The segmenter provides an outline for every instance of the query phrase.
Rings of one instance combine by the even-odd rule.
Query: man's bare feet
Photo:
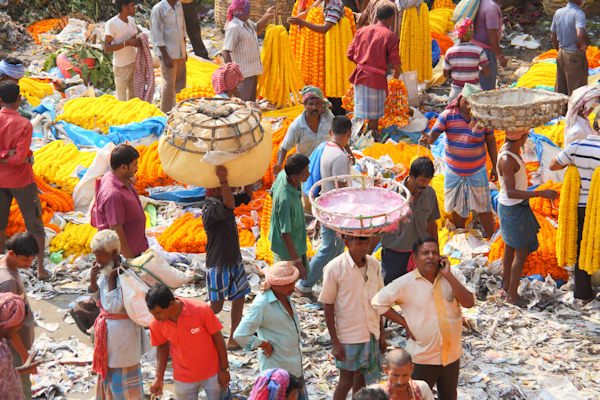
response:
[[[230,338],[228,341],[227,346],[227,350],[232,351],[241,350],[242,348],[234,339]]]
[[[37,279],[40,280],[46,280],[50,278],[50,276],[46,269],[42,267],[43,268],[38,268],[37,273]]]

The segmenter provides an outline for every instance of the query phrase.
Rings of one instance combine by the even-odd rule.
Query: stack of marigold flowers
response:
[[[206,97],[211,98],[215,96],[215,92],[211,85],[203,84],[194,84],[185,88],[179,92],[176,96],[176,101],[178,102],[192,98]]]
[[[257,260],[263,260],[269,264],[269,265],[273,264],[273,254],[270,248],[271,244],[268,238],[269,234],[272,205],[272,200],[271,196],[267,195],[264,201],[261,217],[260,228],[260,236],[257,242],[257,246],[256,253]]]
[[[137,147],[137,149],[140,154],[138,161],[138,170],[135,175],[136,179],[135,187],[138,193],[143,195],[147,194],[146,189],[149,187],[166,186],[175,184],[177,183],[164,172],[157,150],[158,145],[158,141],[156,141],[149,146],[142,145]]]
[[[599,270],[600,270],[600,167],[597,167],[594,171],[589,192],[585,213],[585,217],[580,248],[579,260],[578,264],[579,268],[585,271],[590,275]],[[568,221],[568,224],[574,224],[574,221]]]
[[[67,24],[68,18],[64,17],[63,18],[53,19],[47,19],[35,22],[28,26],[26,30],[32,35],[36,43],[39,44],[41,43],[39,39],[39,34],[43,34],[57,29],[61,29]]]
[[[196,217],[190,213],[186,213],[171,224],[163,233],[158,236],[157,240],[164,250],[170,252],[193,253],[204,253],[207,240],[201,217]]]
[[[421,3],[419,10],[415,7],[405,10],[403,15],[400,40],[400,55],[404,71],[416,71],[419,82],[431,79],[432,73],[431,39],[429,9],[426,3]]]
[[[90,245],[92,239],[97,232],[96,228],[89,224],[81,224],[67,223],[64,230],[53,238],[49,246],[51,252],[63,251],[63,255],[68,256],[74,255],[77,256],[83,255],[91,253]]]
[[[556,246],[557,230],[547,218],[540,216],[536,214],[536,217],[541,227],[538,236],[539,247],[537,251],[528,255],[523,271],[523,276],[540,275],[544,277],[550,274],[553,279],[567,281],[569,277],[567,271],[560,267],[557,260]],[[502,258],[504,254],[504,243],[501,237],[492,244],[489,256],[489,261],[492,262]]]
[[[565,174],[560,196],[558,219],[557,246],[557,259],[559,266],[574,265],[577,260],[578,206],[580,187],[580,177],[576,166],[569,166]]]
[[[322,89],[325,89],[325,35],[321,33],[315,32],[307,28],[298,28],[294,44],[290,44],[295,51],[294,55],[305,84],[316,86]],[[324,23],[323,7],[314,7],[309,10],[306,21],[319,25]]]
[[[337,24],[330,28],[325,37],[325,94],[329,97],[342,97],[346,92],[350,84],[348,79],[356,66],[347,58],[346,53],[348,48],[353,39],[355,29],[354,20],[351,10],[345,8],[346,15],[339,20]],[[347,15],[350,11],[350,16]]]
[[[530,199],[530,205],[533,211],[537,214],[542,216],[551,218],[555,220],[558,219],[559,215],[560,194],[561,192],[562,184],[549,180],[549,181],[539,186],[535,191],[550,190],[556,190],[559,194],[559,198],[553,202],[552,200],[540,197],[537,197]]]

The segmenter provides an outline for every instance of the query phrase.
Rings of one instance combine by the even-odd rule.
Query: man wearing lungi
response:
[[[445,148],[445,159],[446,166],[444,186],[444,205],[447,212],[452,212],[452,218],[454,225],[458,228],[464,228],[467,218],[472,210],[477,212],[487,238],[491,238],[495,230],[495,225],[492,213],[491,197],[486,167],[486,147],[492,163],[490,179],[495,180],[497,176],[496,168],[497,156],[497,149],[493,130],[477,126],[471,121],[470,108],[467,97],[482,90],[474,85],[466,83],[461,94],[439,115],[435,124],[429,133],[424,133],[421,138],[421,142],[425,144],[433,144],[444,131],[446,133]]]
[[[370,237],[345,237],[345,244],[348,250],[334,259],[325,267],[323,286],[319,299],[324,308],[326,324],[330,333],[336,365],[340,370],[340,379],[333,396],[334,400],[345,400],[351,388],[354,395],[367,384],[377,383],[381,373],[381,355],[387,347],[383,332],[383,323],[379,314],[371,304],[371,300],[376,293],[384,287],[379,262],[369,254]]]
[[[401,71],[401,62],[399,54],[399,40],[397,36],[391,29],[394,24],[395,7],[391,4],[382,4],[377,10],[377,24],[365,27],[358,30],[347,51],[347,58],[357,65],[349,80],[354,86],[354,113],[357,118],[368,120],[368,128],[372,133],[374,138],[377,139],[378,125],[379,119],[383,117],[388,86],[386,76],[388,64],[391,64],[394,70],[394,78],[398,78]]]
[[[498,155],[498,164],[499,178],[501,187],[498,199],[498,214],[502,236],[505,246],[503,261],[503,288],[507,293],[507,303],[516,304],[519,298],[517,291],[528,254],[537,250],[539,244],[537,237],[540,226],[529,204],[529,199],[535,197],[541,197],[553,200],[559,195],[555,190],[528,191],[527,171],[520,152],[528,137],[528,130],[523,131],[506,132],[505,144],[501,148]]]

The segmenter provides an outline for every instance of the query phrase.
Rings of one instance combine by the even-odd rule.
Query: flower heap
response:
[[[205,233],[201,217],[196,217],[190,213],[186,213],[171,224],[163,233],[158,236],[157,240],[164,250],[170,252],[193,253],[204,253],[207,241],[206,233]]]
[[[348,16],[349,9],[345,7],[346,16],[342,17],[325,35],[325,92],[328,97],[334,97],[338,98],[343,96],[351,85],[348,80],[356,65],[348,59],[346,53],[349,46],[353,39],[356,28],[352,13]]]
[[[436,0],[433,2],[432,9],[432,10],[435,9],[445,8],[454,9],[456,6],[453,2],[452,0]]]
[[[556,280],[560,279],[566,282],[569,278],[567,271],[559,266],[557,259],[556,247],[557,231],[549,220],[536,214],[536,217],[541,227],[538,233],[539,249],[528,256],[524,267],[522,276],[540,275],[544,277],[550,274],[552,278]],[[492,262],[502,258],[504,254],[504,243],[501,237],[492,244],[489,256],[489,261]]]
[[[600,167],[595,169],[591,182],[588,200],[585,213],[585,220],[582,235],[582,239],[580,245],[579,268],[585,271],[590,275],[599,270],[600,270]],[[567,221],[568,224],[575,225],[572,221]]]
[[[559,198],[554,201],[545,198],[537,197],[530,199],[530,205],[533,211],[538,215],[551,218],[555,220],[559,219],[559,212],[560,196],[562,184],[549,180],[549,181],[539,186],[535,191],[548,190],[556,190],[559,194]]]
[[[48,19],[34,22],[26,29],[33,37],[37,45],[41,43],[38,35],[52,31],[56,29],[61,29],[68,23],[68,18],[64,17],[63,18],[53,19]]]
[[[271,213],[272,207],[272,200],[271,196],[267,195],[264,201],[261,217],[260,228],[260,236],[257,242],[256,256],[257,260],[262,260],[266,262],[270,265],[274,264],[273,263],[273,254],[270,248],[270,242],[268,238],[269,234]]]
[[[98,128],[107,134],[110,126],[122,125],[134,122],[140,122],[150,117],[159,116],[165,116],[157,107],[152,104],[136,98],[126,101],[119,101],[114,96],[108,95],[103,95],[98,98],[86,97],[82,97],[69,100],[63,107],[64,113],[58,116],[56,120],[63,120],[89,130]]]
[[[416,71],[419,82],[432,79],[431,39],[429,9],[426,3],[421,3],[418,13],[416,6],[404,11],[400,37],[400,55],[403,66],[403,70],[410,71]]]
[[[56,252],[63,251],[63,256],[79,256],[91,253],[90,245],[92,239],[97,232],[96,228],[89,224],[81,224],[67,223],[64,230],[53,238],[49,246],[51,252]]]
[[[580,179],[578,171],[575,166],[569,166],[565,174],[560,197],[558,218],[557,247],[557,261],[559,266],[574,265],[577,259],[577,243],[578,225],[574,222],[578,220],[578,204],[580,188]]]
[[[273,183],[275,178],[273,174],[273,167],[277,162],[278,153],[281,143],[283,140],[289,126],[293,121],[293,118],[287,117],[283,122],[280,128],[273,132],[273,138],[272,136],[273,146],[270,164],[262,178],[263,188],[270,188]],[[288,152],[288,156],[295,153],[295,147]]]
[[[164,172],[157,150],[158,145],[158,141],[156,141],[149,146],[142,145],[137,147],[137,149],[140,154],[138,162],[138,169],[135,175],[136,179],[135,187],[139,195],[147,195],[146,189],[149,187],[166,186],[177,183]]]
[[[302,103],[300,92],[304,86],[304,82],[301,75],[290,47],[289,37],[287,31],[283,25],[269,25],[266,31],[263,49],[261,53],[261,60],[265,71],[258,77],[258,94],[262,97],[268,100],[277,107],[284,107]]]
[[[178,102],[192,98],[197,98],[206,97],[211,98],[215,96],[215,93],[212,87],[212,84],[207,85],[205,84],[195,84],[197,85],[192,85],[185,88],[176,95],[176,101]]]
[[[516,87],[526,87],[533,88],[537,86],[541,86],[554,87],[557,67],[556,63],[548,62],[541,62],[532,65],[524,75],[520,77],[516,84]]]
[[[432,29],[431,30],[431,39],[436,41],[437,42],[439,47],[440,47],[441,55],[445,55],[446,51],[455,44],[452,38],[445,34],[441,34],[436,32]]]
[[[74,144],[70,143],[66,144],[60,140],[56,140],[51,142],[34,152],[35,163],[33,165],[33,172],[45,181],[56,186],[66,193],[71,194],[79,181],[80,180],[72,175],[78,165],[89,169],[97,153],[81,151]]]
[[[445,7],[440,7],[438,8],[434,8],[429,12],[429,16],[430,30],[439,34],[444,35],[450,32],[454,29],[455,24],[452,20],[453,8]]]
[[[41,103],[41,99],[45,97],[54,93],[54,88],[51,84],[37,80],[25,77],[22,77],[19,81],[20,94],[26,98],[30,105],[37,107]]]
[[[388,81],[388,93],[385,104],[384,115],[379,121],[378,127],[380,130],[392,125],[396,125],[401,128],[409,124],[409,108],[408,104],[407,91],[403,81],[398,79],[393,78]],[[351,85],[342,99],[342,107],[348,111],[352,111],[354,107],[354,90]]]

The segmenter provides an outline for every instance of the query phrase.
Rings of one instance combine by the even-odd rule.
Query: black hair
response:
[[[6,245],[7,250],[12,251],[18,256],[23,256],[28,257],[35,256],[39,253],[40,249],[37,241],[33,234],[29,232],[21,232],[12,236],[11,238],[7,240]]]
[[[435,172],[433,162],[427,157],[417,157],[412,163],[410,167],[409,175],[414,178],[416,178],[420,176],[424,176],[425,178],[429,179],[433,178]]]
[[[332,122],[331,129],[334,135],[342,136],[347,134],[352,128],[352,123],[350,119],[346,116],[339,115],[334,117]]]
[[[413,245],[412,251],[415,256],[418,255],[420,248],[426,243],[434,243],[439,246],[437,241],[433,238],[431,237],[427,237],[425,238],[419,238]]]
[[[118,12],[121,12],[123,8],[124,7],[131,3],[135,3],[135,0],[116,0],[116,5]]]
[[[293,375],[289,374],[289,381],[288,386],[287,386],[285,395],[287,396],[294,390],[300,390],[301,387],[299,379]]]
[[[5,80],[0,82],[0,99],[3,103],[8,104],[12,104],[17,102],[20,94],[20,90],[19,85],[15,82],[11,80]]]
[[[384,21],[394,16],[395,12],[395,8],[393,5],[389,4],[383,4],[378,7],[376,11],[377,20],[380,21]]]
[[[161,283],[157,283],[150,288],[146,294],[145,299],[148,309],[151,310],[158,306],[164,309],[168,308],[171,303],[175,300],[174,296],[170,289],[165,285]]]
[[[309,158],[302,154],[298,153],[294,153],[287,158],[284,169],[287,176],[299,175],[309,164]]]
[[[130,164],[134,161],[139,158],[139,153],[134,147],[123,143],[116,146],[112,151],[110,157],[110,161],[111,169],[114,170],[118,169],[120,166],[124,164],[128,166]]]
[[[20,60],[14,57],[10,57],[3,59],[4,62],[13,65],[20,65],[20,64],[24,65],[24,63]]]
[[[353,400],[389,400],[388,396],[382,389],[376,388],[362,388],[353,396]]]

